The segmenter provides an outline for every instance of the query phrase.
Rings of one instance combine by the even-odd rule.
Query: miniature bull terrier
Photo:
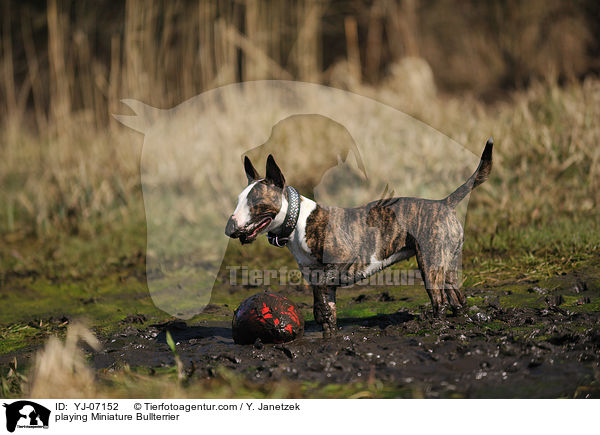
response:
[[[449,306],[455,313],[465,305],[465,299],[460,290],[460,271],[464,231],[455,211],[458,204],[476,187],[486,181],[492,167],[493,141],[491,137],[487,142],[477,168],[470,178],[445,199],[437,200],[406,197],[384,198],[356,208],[346,208],[323,206],[301,195],[291,186],[286,186],[284,177],[272,155],[268,155],[265,178],[261,178],[247,156],[243,162],[249,185],[239,194],[237,207],[227,222],[225,234],[245,244],[253,242],[260,234],[268,232],[269,243],[279,247],[287,247],[294,256],[305,278],[312,287],[314,298],[314,318],[323,330],[325,339],[336,332],[336,287],[352,285],[397,262],[416,256],[421,275],[435,315],[440,315]]]

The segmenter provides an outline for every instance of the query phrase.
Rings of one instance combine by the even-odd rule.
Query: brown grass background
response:
[[[245,80],[288,79],[322,83],[373,97],[415,116],[478,153],[485,138],[492,132],[498,142],[496,168],[483,200],[488,206],[484,213],[514,224],[528,224],[563,213],[574,216],[596,212],[600,196],[598,176],[600,155],[597,147],[600,91],[599,70],[600,9],[596,1],[506,1],[410,0],[346,1],[298,0],[287,2],[255,0],[185,2],[175,1],[46,1],[3,1],[0,53],[0,185],[0,231],[38,237],[57,231],[93,235],[103,225],[140,212],[139,160],[142,138],[112,120],[111,113],[129,113],[120,98],[135,98],[156,107],[170,108],[208,89]]]

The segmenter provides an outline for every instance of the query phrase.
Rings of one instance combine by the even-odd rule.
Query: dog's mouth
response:
[[[241,244],[248,244],[253,242],[256,238],[259,235],[267,228],[272,221],[272,217],[265,217],[256,224],[241,232],[238,237],[239,237]]]

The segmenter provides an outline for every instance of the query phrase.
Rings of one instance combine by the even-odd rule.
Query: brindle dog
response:
[[[416,256],[426,290],[431,300],[434,316],[443,313],[448,305],[455,312],[463,307],[465,299],[460,290],[460,273],[463,236],[463,229],[454,209],[471,191],[487,179],[492,167],[493,139],[487,141],[477,169],[467,181],[446,198],[437,200],[404,197],[384,199],[355,208],[324,207],[301,195],[299,212],[291,233],[287,238],[287,246],[294,256],[305,278],[312,285],[314,297],[314,318],[322,326],[324,338],[336,332],[336,287],[351,285],[399,261]],[[243,162],[249,185],[239,195],[237,207],[228,221],[225,232],[230,238],[239,238],[242,244],[250,243],[263,233],[277,234],[290,219],[288,207],[290,191],[284,188],[286,180],[270,154],[266,166],[266,177],[261,179],[247,156]]]

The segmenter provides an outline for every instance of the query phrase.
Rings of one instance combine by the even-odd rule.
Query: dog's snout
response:
[[[232,215],[228,220],[225,231],[225,233],[228,237],[232,237],[235,238],[235,236],[239,228],[238,227]]]

